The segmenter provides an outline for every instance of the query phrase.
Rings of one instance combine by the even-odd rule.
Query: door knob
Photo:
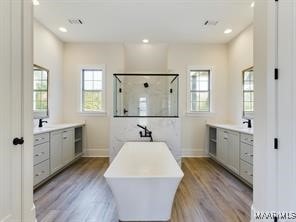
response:
[[[13,140],[13,144],[16,145],[21,145],[25,142],[24,141],[23,137],[19,138],[14,138]]]

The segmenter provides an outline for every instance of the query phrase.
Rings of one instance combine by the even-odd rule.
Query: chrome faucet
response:
[[[141,138],[142,137],[149,137],[150,138],[150,142],[153,142],[152,131],[148,130],[146,126],[145,127],[138,124],[136,125],[144,130],[144,134],[141,130],[139,133]]]

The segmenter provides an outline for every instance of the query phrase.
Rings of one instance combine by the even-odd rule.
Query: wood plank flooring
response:
[[[112,194],[103,176],[104,173],[108,166],[108,158],[82,158],[64,171],[35,191],[34,196],[37,218],[38,222],[113,222],[118,221],[115,203],[113,199]],[[252,190],[221,167],[212,160],[207,158],[184,158],[182,166],[185,175],[178,189],[175,199],[172,214],[171,222],[236,222],[240,221],[245,222],[250,221],[250,209],[252,202]]]

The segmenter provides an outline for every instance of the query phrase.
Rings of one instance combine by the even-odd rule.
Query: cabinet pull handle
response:
[[[67,137],[63,137],[63,139],[67,139]]]
[[[39,174],[35,174],[36,177],[39,177],[41,175]]]
[[[36,157],[40,156],[38,155],[40,154],[35,154]]]

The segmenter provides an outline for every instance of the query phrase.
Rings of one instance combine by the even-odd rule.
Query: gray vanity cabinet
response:
[[[239,130],[225,128],[213,125],[209,125],[208,130],[209,128],[209,156],[246,183],[251,186],[253,183],[253,135],[239,131]]]
[[[83,154],[83,125],[74,126],[67,128],[63,128],[57,127],[50,131],[46,133],[42,133],[34,135],[34,188],[36,188],[44,182],[49,179],[68,165],[74,161],[80,158]]]

